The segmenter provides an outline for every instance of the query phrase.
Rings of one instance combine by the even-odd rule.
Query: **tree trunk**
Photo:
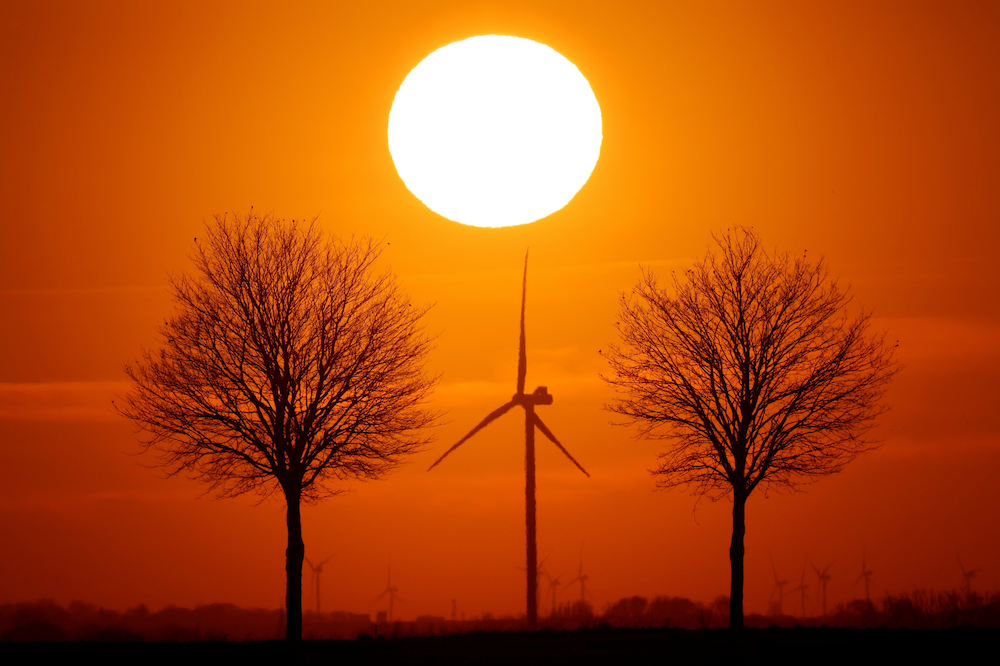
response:
[[[734,490],[733,509],[733,527],[730,551],[731,573],[730,608],[730,629],[742,629],[744,625],[743,603],[745,508],[746,498],[743,493]]]
[[[526,512],[526,531],[527,611],[527,630],[532,631],[537,630],[537,554],[536,531],[535,476],[534,431],[534,414],[532,405],[525,405],[525,416],[526,454],[525,464],[526,470],[525,508]]]
[[[286,640],[290,642],[299,642],[302,638],[302,574],[304,555],[304,543],[302,539],[300,504],[300,496],[298,492],[285,490],[287,509],[286,517],[288,540],[286,555]]]

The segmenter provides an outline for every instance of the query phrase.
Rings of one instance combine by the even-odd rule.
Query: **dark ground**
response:
[[[297,649],[276,641],[246,642],[98,642],[0,643],[0,663],[87,664],[131,663],[215,664],[398,664],[581,664],[590,663],[736,665],[755,664],[809,666],[817,664],[899,663],[903,661],[939,663],[973,663],[990,657],[1000,637],[1000,630],[968,628],[935,630],[798,628],[792,629],[749,629],[738,633],[727,630],[616,629],[525,632],[487,632],[393,639],[362,639],[351,641],[304,641]]]

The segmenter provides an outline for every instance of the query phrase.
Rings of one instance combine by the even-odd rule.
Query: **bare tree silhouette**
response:
[[[493,411],[455,444],[444,453],[430,466],[429,471],[439,464],[443,459],[478,432],[510,410],[519,405],[525,410],[525,469],[526,475],[525,498],[526,530],[526,618],[527,628],[532,631],[537,629],[537,612],[539,565],[537,561],[535,445],[535,428],[539,430],[583,473],[589,478],[589,474],[572,456],[536,414],[535,407],[541,405],[551,405],[554,399],[545,386],[539,386],[530,394],[524,393],[527,370],[525,317],[528,256],[526,252],[522,288],[518,365],[516,391],[511,400]]]
[[[711,252],[682,277],[674,276],[674,295],[662,288],[650,270],[630,294],[622,294],[618,329],[623,343],[609,347],[610,375],[604,378],[619,391],[619,399],[607,408],[640,426],[640,436],[670,440],[655,471],[660,488],[687,486],[712,500],[733,497],[733,530],[730,551],[731,571],[730,626],[743,626],[743,573],[746,500],[757,487],[787,488],[837,471],[860,453],[878,445],[864,436],[885,408],[878,405],[895,371],[894,348],[885,346],[883,335],[870,335],[870,313],[864,312],[852,319],[845,313],[849,298],[828,276],[824,264],[765,253],[755,232],[739,228],[715,238],[719,253]]]
[[[435,383],[422,371],[429,344],[419,323],[426,309],[413,307],[389,274],[374,273],[380,250],[373,242],[326,240],[317,225],[281,221],[252,212],[238,218],[216,217],[193,257],[198,276],[181,275],[171,285],[177,310],[160,329],[163,347],[124,367],[135,386],[117,409],[149,434],[144,444],[159,453],[159,462],[174,474],[185,473],[208,484],[220,497],[254,493],[267,497],[281,490],[287,506],[286,596],[288,641],[302,639],[302,570],[304,554],[299,506],[339,493],[336,482],[353,478],[375,479],[383,476],[428,442],[420,432],[435,416],[422,408]]]

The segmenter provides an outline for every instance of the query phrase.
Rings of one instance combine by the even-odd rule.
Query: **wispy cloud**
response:
[[[165,293],[167,288],[164,284],[159,286],[128,286],[104,287],[43,288],[9,289],[0,289],[0,296],[41,296],[88,295],[144,294],[157,293]]]
[[[910,318],[876,318],[873,323],[876,330],[881,326],[886,327],[887,342],[894,343],[897,339],[900,344],[899,353],[904,362],[939,360],[953,362],[964,358],[979,361],[1000,355],[1000,345],[996,344],[1000,337],[1000,322],[994,320],[950,317],[914,317]]]
[[[119,418],[113,410],[112,401],[116,395],[124,394],[131,386],[126,382],[89,382],[74,382],[42,383],[0,383],[0,418],[9,419],[51,421],[111,421]]]

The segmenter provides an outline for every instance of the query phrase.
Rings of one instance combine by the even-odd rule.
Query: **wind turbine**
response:
[[[866,601],[871,605],[870,596],[870,578],[873,572],[867,568],[866,559],[864,548],[863,551],[863,556],[861,573],[855,582],[854,586],[863,579],[864,579],[866,595]]]
[[[552,598],[552,605],[551,616],[555,617],[557,609],[557,591],[559,586],[561,585],[560,580],[564,574],[560,574],[559,576],[553,577],[546,575],[549,582],[549,588]]]
[[[582,605],[586,600],[586,582],[590,577],[583,573],[582,560],[582,550],[581,552],[579,566],[579,572],[577,577],[565,584],[567,587],[577,582],[580,582],[580,596]]]
[[[772,557],[771,559],[771,563],[775,581],[775,589],[777,593],[778,600],[776,610],[777,608],[777,615],[783,615],[783,587],[791,581],[785,580],[781,580],[778,575]],[[772,591],[772,598],[774,594]]]
[[[541,578],[551,579],[547,568],[545,565],[546,561],[550,558],[554,551],[550,551],[542,560],[537,563],[536,570],[536,581],[535,586],[536,600],[540,594],[540,582]],[[525,567],[515,567],[520,571],[528,571]]]
[[[525,460],[526,482],[525,487],[527,599],[527,628],[532,631],[537,629],[537,559],[535,477],[535,432],[536,428],[559,448],[586,476],[590,476],[563,446],[535,413],[535,406],[552,404],[553,396],[547,392],[547,386],[538,386],[532,394],[525,394],[526,364],[525,306],[528,256],[526,252],[523,280],[516,392],[510,401],[493,411],[430,466],[429,471],[439,464],[443,459],[478,432],[516,406],[521,406],[525,412]]]
[[[390,561],[388,570],[387,587],[372,603],[377,603],[382,598],[388,594],[389,596],[388,621],[391,624],[393,620],[393,606],[394,600],[402,601],[402,599],[397,596],[398,589],[391,582],[391,561]]]
[[[963,580],[962,585],[963,588],[967,597],[971,595],[971,582],[977,572],[981,570],[980,568],[966,570],[959,557],[959,564],[962,571]]]
[[[309,565],[312,571],[311,581],[310,582],[310,593],[315,593],[316,601],[316,610],[318,614],[321,610],[320,595],[320,579],[323,569],[323,565],[333,557],[332,555],[315,566],[306,556],[305,560]]]
[[[806,608],[807,590],[809,586],[805,583],[806,570],[804,565],[799,586],[789,591],[792,593],[796,592],[800,592],[801,604],[801,616],[806,618]]]
[[[827,582],[832,579],[828,573],[833,563],[830,563],[822,572],[813,564],[811,564],[818,577],[819,584],[821,588],[822,607],[823,615],[825,617],[827,608],[826,599],[826,590]]]

